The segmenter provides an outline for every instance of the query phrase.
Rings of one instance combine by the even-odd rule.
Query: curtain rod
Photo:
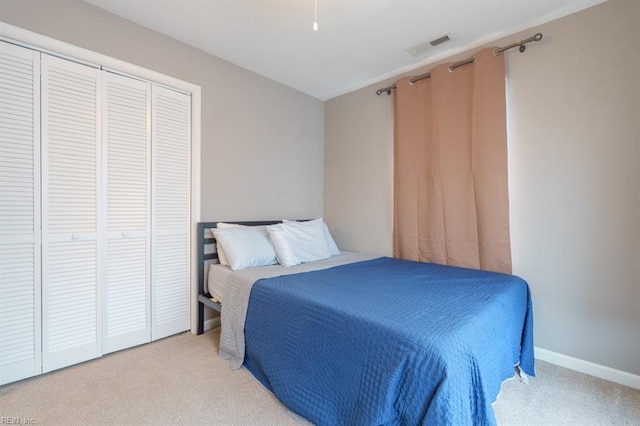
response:
[[[495,48],[493,51],[494,56],[498,56],[505,51],[518,46],[520,52],[524,52],[526,48],[525,44],[540,41],[543,37],[543,33],[536,33],[536,34],[528,38],[501,48]],[[471,58],[449,65],[448,70],[451,72],[457,68],[475,61],[475,57],[471,57]],[[431,72],[427,72],[427,73],[417,76],[409,80],[409,82],[412,86],[417,81],[431,77]],[[377,90],[375,94],[380,95],[385,92],[389,96],[392,90],[396,89],[396,84],[383,88]]]

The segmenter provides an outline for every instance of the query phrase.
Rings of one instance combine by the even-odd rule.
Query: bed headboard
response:
[[[198,247],[198,327],[197,334],[202,334],[204,330],[204,307],[206,306],[215,310],[220,311],[220,305],[211,300],[211,295],[205,291],[205,286],[207,278],[208,265],[218,263],[218,255],[216,251],[215,239],[211,230],[217,227],[217,222],[200,222],[197,229]],[[248,226],[252,226],[269,225],[281,223],[283,221],[277,220],[272,221],[225,221],[225,223],[230,223]]]

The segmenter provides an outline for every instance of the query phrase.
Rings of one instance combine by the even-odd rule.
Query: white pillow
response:
[[[275,251],[264,226],[244,226],[240,227],[232,227],[220,229],[214,228],[212,231],[216,239],[222,247],[231,268],[233,271],[254,267],[276,264],[277,260]]]
[[[322,220],[295,223],[291,222],[275,225],[267,226],[267,231],[275,249],[279,264],[285,266],[293,266],[302,263],[325,259],[331,256],[330,249],[326,237]]]
[[[216,251],[218,255],[218,260],[221,265],[229,266],[230,265],[223,248],[219,242],[216,242]],[[246,225],[242,225],[230,223],[218,222],[216,226],[219,229],[234,228],[239,227],[243,227]]]
[[[325,235],[328,243],[331,255],[333,256],[341,254],[341,253],[330,233],[329,229],[326,223],[320,218],[314,221],[322,221],[324,226]],[[311,221],[303,222],[287,220],[285,219],[282,223],[289,223],[304,224],[310,222],[315,222]]]

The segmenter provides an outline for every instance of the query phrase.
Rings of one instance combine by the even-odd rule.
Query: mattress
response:
[[[209,266],[207,285],[204,292],[208,292],[216,302],[222,304],[224,300],[224,296],[231,280],[231,276],[234,272],[227,266],[217,264],[213,264]]]

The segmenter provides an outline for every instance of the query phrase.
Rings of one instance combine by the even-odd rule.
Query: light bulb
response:
[[[313,30],[314,32],[318,32],[317,13],[317,0],[314,0],[314,17]]]

